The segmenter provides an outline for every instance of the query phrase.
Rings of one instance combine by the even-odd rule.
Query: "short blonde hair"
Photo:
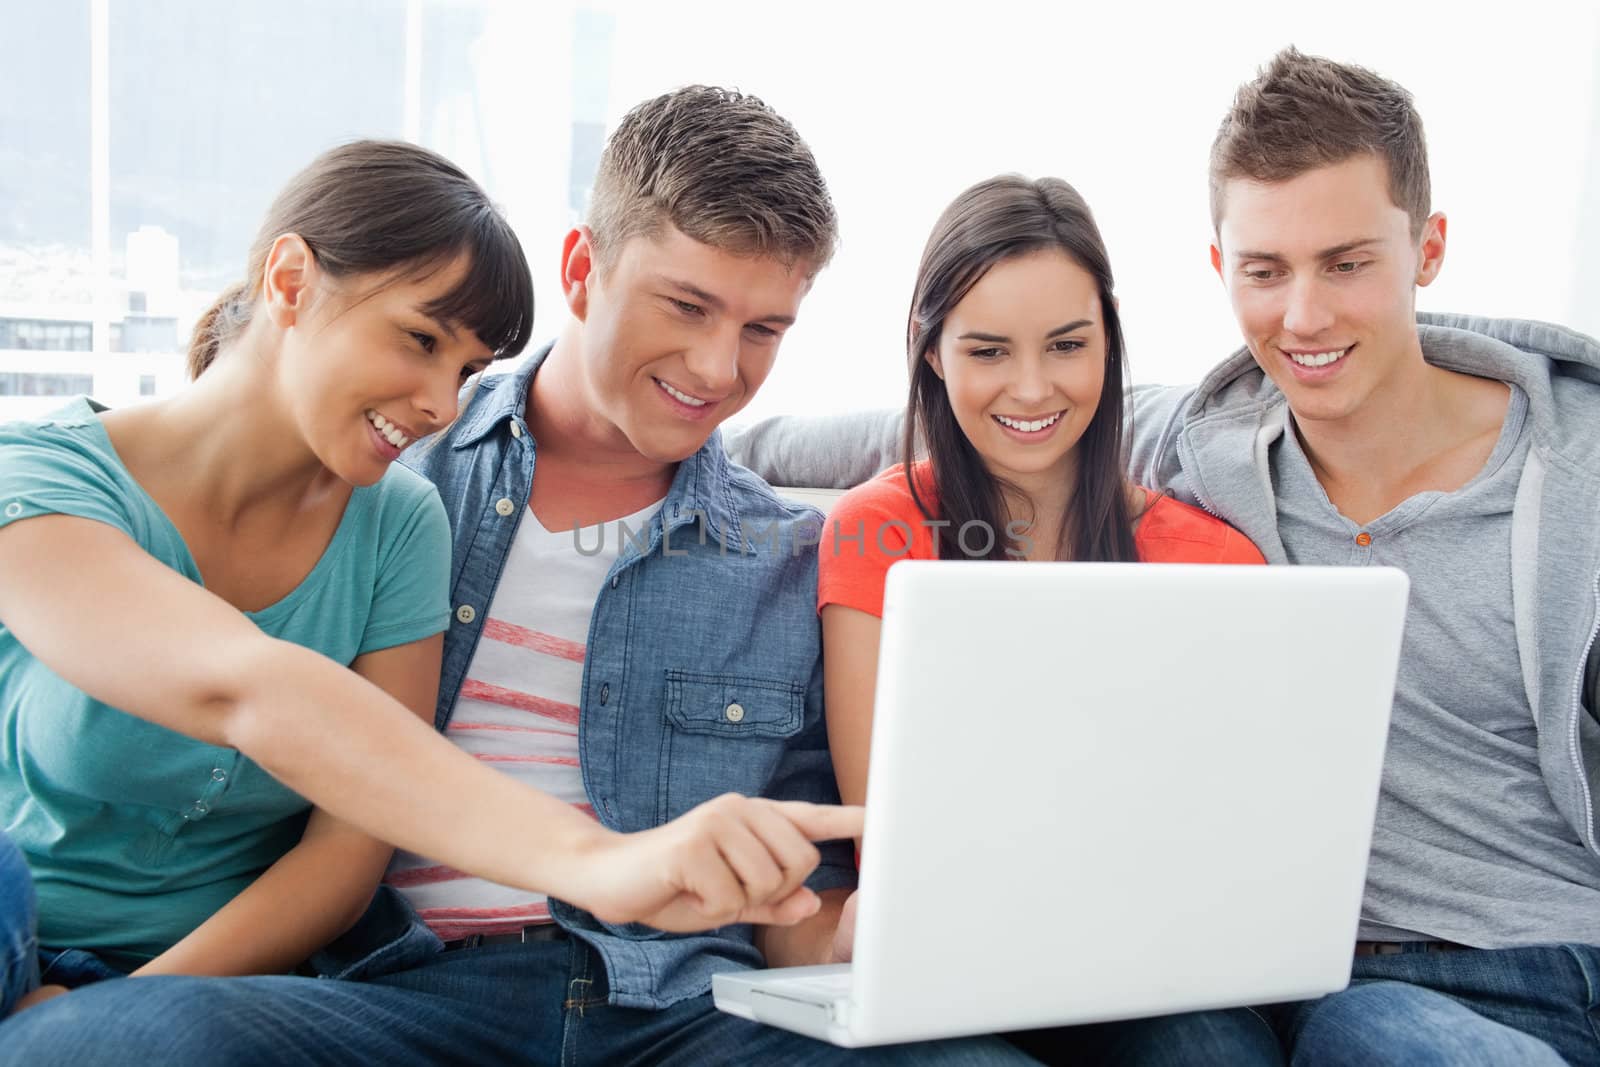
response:
[[[771,257],[791,266],[802,262],[814,273],[827,264],[837,243],[837,222],[832,200],[812,153],[789,122],[756,97],[721,88],[690,85],[634,106],[610,137],[600,160],[588,212],[588,223],[601,262],[633,237],[658,233],[666,222],[694,240],[737,254]]]

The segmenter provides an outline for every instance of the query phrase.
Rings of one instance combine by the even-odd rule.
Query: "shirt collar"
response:
[[[662,508],[663,525],[674,529],[694,521],[697,513],[705,518],[709,534],[732,551],[742,547],[740,519],[731,483],[730,462],[723,447],[721,430],[717,428],[697,452],[679,463]],[[531,354],[521,366],[509,373],[482,378],[463,394],[464,413],[450,435],[451,448],[458,450],[475,446],[494,431],[509,433],[506,423],[515,423],[527,431],[526,408],[532,379],[555,345],[553,340]]]
[[[663,528],[674,529],[692,522],[698,513],[706,525],[708,537],[729,551],[742,551],[744,547],[739,514],[730,474],[731,465],[723,446],[721,431],[717,428],[697,452],[680,462],[662,509]]]
[[[464,391],[461,403],[466,410],[451,435],[451,446],[457,450],[476,445],[492,431],[513,420],[525,430],[527,397],[533,376],[551,352],[555,341],[551,341],[530,355],[522,365],[510,373],[483,377]]]

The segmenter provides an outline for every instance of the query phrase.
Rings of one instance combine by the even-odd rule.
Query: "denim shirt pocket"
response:
[[[659,820],[667,821],[722,793],[764,794],[783,757],[787,741],[801,731],[804,724],[805,685],[787,681],[740,674],[716,674],[669,668],[666,672],[665,729],[661,752]]]

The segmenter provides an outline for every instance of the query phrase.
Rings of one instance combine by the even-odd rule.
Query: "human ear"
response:
[[[263,301],[270,321],[284,330],[293,326],[309,307],[313,284],[318,273],[315,257],[306,242],[297,234],[289,233],[278,236],[270,249],[263,269],[262,284]]]
[[[1447,220],[1443,213],[1433,213],[1424,224],[1419,245],[1418,266],[1416,284],[1420,286],[1427,286],[1437,277],[1442,267],[1445,253]]]
[[[561,265],[561,282],[563,293],[570,311],[580,322],[587,316],[590,283],[595,271],[595,251],[592,231],[587,226],[578,226],[569,232],[563,242]]]

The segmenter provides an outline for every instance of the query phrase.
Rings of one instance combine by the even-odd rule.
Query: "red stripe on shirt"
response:
[[[530,712],[571,725],[578,725],[580,710],[575,706],[475,680],[468,679],[462,687],[461,696]]]
[[[543,902],[531,902],[522,906],[495,909],[449,908],[420,909],[417,914],[439,938],[448,941],[475,935],[488,935],[518,932],[525,926],[551,922],[548,904]]]
[[[500,642],[574,662],[583,662],[586,650],[584,645],[546,633],[519,626],[515,624],[491,618],[484,626],[483,636]]]
[[[545,728],[492,723],[468,722],[452,722],[448,728],[452,731],[499,731],[521,733],[532,733],[549,734],[562,737],[572,737],[572,732]]]
[[[500,754],[474,753],[474,758],[485,762],[530,763],[576,767],[580,765],[577,757],[557,756],[551,756],[539,754]]]
[[[385,884],[398,888],[405,888],[466,878],[470,876],[454,868],[442,865],[413,868],[391,872],[384,879]]]

